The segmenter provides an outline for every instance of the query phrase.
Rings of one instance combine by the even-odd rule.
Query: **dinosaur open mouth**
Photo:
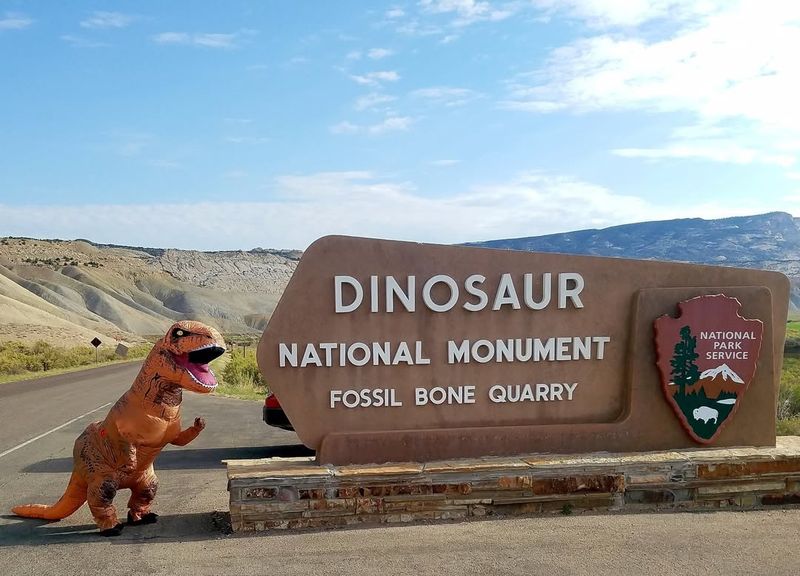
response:
[[[211,345],[188,353],[174,356],[176,363],[187,371],[197,383],[206,388],[212,389],[217,386],[217,381],[215,375],[209,366],[209,362],[223,354],[225,349],[221,347]]]

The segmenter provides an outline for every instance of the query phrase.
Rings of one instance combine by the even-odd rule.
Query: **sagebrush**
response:
[[[800,435],[800,357],[792,355],[784,355],[783,366],[777,406],[778,430],[778,435]]]
[[[96,353],[94,348],[89,346],[63,347],[54,346],[44,341],[38,341],[32,344],[15,341],[0,342],[0,376],[13,376],[28,373],[35,373],[91,365],[97,361],[104,362],[118,360],[114,349],[108,348],[99,348]],[[152,346],[148,344],[142,344],[131,347],[128,352],[127,358],[133,359],[146,356]]]
[[[217,393],[224,395],[255,399],[262,398],[268,393],[269,389],[258,368],[255,352],[237,349],[226,354],[212,365],[215,369],[219,382]]]

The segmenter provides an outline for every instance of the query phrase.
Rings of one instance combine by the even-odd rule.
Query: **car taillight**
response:
[[[267,408],[279,408],[281,407],[278,400],[275,395],[271,393],[266,397],[265,404]]]

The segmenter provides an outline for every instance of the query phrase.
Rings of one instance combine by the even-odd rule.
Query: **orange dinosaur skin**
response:
[[[183,389],[199,393],[210,393],[216,386],[216,380],[206,364],[225,351],[224,340],[218,331],[199,322],[183,321],[174,324],[154,346],[129,390],[117,401],[103,421],[90,424],[76,440],[73,451],[74,467],[67,489],[55,505],[30,504],[13,507],[13,513],[23,517],[59,520],[73,514],[84,502],[88,502],[92,514],[103,535],[118,535],[122,529],[112,500],[119,489],[130,489],[128,524],[153,523],[158,517],[149,511],[159,483],[153,468],[153,460],[167,444],[183,446],[195,439],[205,426],[204,420],[198,416],[191,427],[181,430],[180,407]]]

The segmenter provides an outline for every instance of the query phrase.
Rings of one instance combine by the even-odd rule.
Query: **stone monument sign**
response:
[[[775,272],[663,262],[496,250],[332,236],[319,239],[304,254],[260,341],[257,361],[302,441],[317,451],[319,462],[336,464],[437,459],[544,452],[641,451],[698,446],[766,446],[775,444],[775,406],[788,306],[789,280]]]

